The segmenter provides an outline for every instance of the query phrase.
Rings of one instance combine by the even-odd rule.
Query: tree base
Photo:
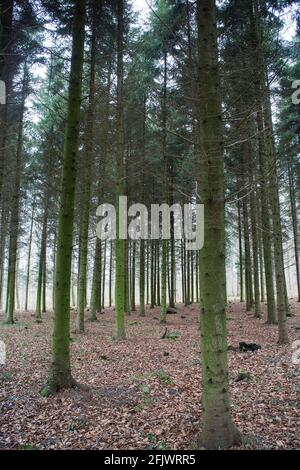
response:
[[[112,339],[115,341],[125,341],[127,339],[126,336],[125,332],[117,332],[113,335]]]
[[[74,378],[71,375],[67,377],[60,377],[62,376],[49,378],[44,388],[40,392],[43,397],[47,397],[55,395],[60,392],[60,391],[77,387],[78,385]]]
[[[87,319],[89,320],[87,321],[92,322],[98,322],[98,321],[97,317],[92,317]]]
[[[206,449],[207,450],[223,450],[228,449],[232,447],[237,447],[241,445],[243,441],[242,435],[234,424],[232,424],[229,431],[225,433],[220,434],[218,430],[214,435],[212,432],[207,433],[203,432],[196,440],[193,446],[196,450]]]

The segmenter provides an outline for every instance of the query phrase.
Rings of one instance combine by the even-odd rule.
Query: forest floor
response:
[[[147,309],[145,318],[138,317],[138,311],[127,318],[128,341],[117,343],[111,339],[114,327],[113,312],[110,308],[100,315],[97,323],[86,322],[86,332],[83,336],[72,333],[71,343],[73,376],[79,383],[89,385],[88,389],[77,388],[63,392],[54,397],[44,398],[39,393],[45,382],[49,370],[51,314],[44,314],[42,324],[35,324],[32,314],[18,313],[16,326],[0,326],[0,339],[5,340],[7,351],[7,364],[0,367],[0,449],[176,449],[191,449],[193,440],[201,428],[201,403],[198,308],[179,305],[177,314],[168,316],[168,338],[161,339],[165,329],[159,323],[159,309]],[[230,303],[228,310],[229,344],[237,347],[241,341],[261,344],[262,349],[255,353],[229,351],[233,414],[234,418],[245,439],[242,448],[275,449],[300,449],[300,366],[292,363],[292,346],[277,346],[277,326],[267,326],[264,320],[258,320],[246,312],[244,304]],[[300,340],[300,304],[292,303],[293,317],[289,319],[290,341]],[[250,372],[250,380],[236,380],[240,372]]]

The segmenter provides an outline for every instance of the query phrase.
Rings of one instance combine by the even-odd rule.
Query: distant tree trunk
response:
[[[36,307],[35,314],[35,318],[37,322],[41,322],[41,311],[42,289],[43,279],[44,267],[46,260],[47,233],[48,219],[48,207],[46,206],[44,210],[43,223],[41,242],[39,261],[38,279],[37,288]]]
[[[18,311],[20,308],[20,303],[19,286],[19,260],[17,261],[16,270],[16,305]]]
[[[3,207],[2,210],[1,224],[0,243],[0,310],[2,309],[3,295],[3,287],[4,275],[5,255],[5,251],[7,235],[8,216],[8,212],[7,207]]]
[[[202,365],[202,388],[203,416],[201,445],[211,449],[227,448],[240,442],[240,436],[233,423],[231,415],[228,373],[226,311],[225,287],[226,283],[225,260],[225,214],[224,175],[224,157],[222,127],[222,118],[218,61],[216,10],[215,0],[197,0],[197,14],[199,50],[199,114],[200,118],[199,127],[199,145],[197,149],[200,161],[200,198],[205,207],[206,214],[204,227],[205,235],[205,244],[200,253],[201,299],[201,343]]]
[[[249,228],[248,207],[246,198],[243,202],[243,210],[244,232],[245,254],[245,269],[246,291],[246,310],[249,311],[253,308],[253,301],[252,278],[252,273],[251,252],[250,241]]]
[[[53,251],[53,270],[52,289],[52,307],[54,311],[55,301],[55,280],[56,262],[56,254],[57,242],[56,229],[54,234]]]
[[[135,296],[136,295],[135,290],[135,286],[136,266],[136,243],[133,239],[130,246],[132,247],[131,254],[131,309],[133,312],[136,311],[136,307]]]
[[[45,253],[44,257],[43,270],[42,290],[42,313],[46,313],[47,311],[47,267],[47,243],[46,245]]]
[[[29,287],[30,277],[31,258],[32,246],[33,230],[34,222],[35,204],[33,203],[32,207],[31,218],[30,231],[28,244],[28,248],[27,269],[26,279],[25,298],[25,312],[29,311],[28,310]]]
[[[151,268],[150,272],[151,278],[151,294],[150,298],[151,304],[150,308],[153,309],[155,305],[155,279],[154,274],[155,276],[154,263],[154,240],[150,240],[151,252]]]
[[[283,256],[282,226],[281,221],[279,197],[276,152],[273,139],[273,129],[270,98],[268,83],[265,83],[265,93],[264,114],[266,133],[266,140],[267,158],[269,158],[269,167],[271,171],[269,175],[269,188],[273,225],[274,256],[276,279],[276,291],[277,305],[279,344],[288,344],[287,313],[286,302],[285,279]]]
[[[268,175],[268,166],[264,156],[263,138],[261,134],[263,127],[261,113],[261,109],[257,114],[259,138],[259,154],[260,176],[260,186],[261,208],[261,222],[262,228],[263,250],[264,257],[265,277],[266,284],[267,306],[268,311],[267,322],[270,324],[276,324],[275,302],[274,291],[272,258],[271,241],[270,235],[271,233],[271,228],[269,206],[269,199],[267,187]]]
[[[167,240],[162,240],[162,265],[161,270],[162,268],[161,277],[161,324],[165,324],[167,320]]]
[[[130,303],[131,299],[130,292],[130,240],[126,240],[124,244],[125,246],[125,262],[124,267],[125,271],[124,280],[124,310],[127,316],[131,314],[131,307]]]
[[[113,306],[112,305],[112,277],[113,259],[113,245],[111,240],[110,245],[110,256],[109,273],[109,307]]]
[[[196,268],[195,266],[196,274],[196,302],[199,303],[199,253],[197,250],[196,255]]]
[[[156,302],[157,306],[161,306],[161,293],[160,274],[160,241],[158,240],[156,244],[156,260],[155,264],[156,272]]]
[[[181,272],[182,290],[182,303],[185,303],[185,272],[184,255],[184,242],[182,239],[181,244]]]
[[[99,295],[101,299],[101,263],[102,265],[101,256],[101,241],[98,237],[96,243],[94,259],[93,275],[92,282],[91,298],[90,302],[89,319],[91,321],[97,321],[97,312],[99,305]]]
[[[190,255],[191,259],[191,304],[195,303],[194,302],[194,252],[192,251]]]
[[[240,303],[244,302],[244,275],[243,277],[244,272],[243,253],[243,249],[242,238],[243,240],[242,233],[242,228],[241,209],[241,205],[239,200],[238,203],[238,224],[239,244],[239,276],[240,296]]]
[[[73,387],[75,382],[71,375],[70,354],[70,292],[73,234],[76,173],[79,138],[80,112],[85,33],[85,0],[76,0],[74,9],[73,38],[67,120],[66,125],[62,184],[59,216],[56,267],[56,286],[53,333],[52,338],[52,361],[47,385],[43,392],[44,396],[62,389]]]
[[[140,304],[140,314],[141,316],[145,316],[145,241],[141,239],[140,244],[140,273],[139,284]]]
[[[150,259],[150,243],[152,243],[148,241],[146,242],[147,248],[147,257],[146,276],[147,279],[146,282],[146,301],[147,305],[149,305],[150,299]]]
[[[101,307],[104,311],[105,305],[105,295],[106,277],[106,255],[107,247],[107,243],[106,239],[104,243],[103,258],[103,268],[102,287],[102,294]]]
[[[169,295],[169,304],[170,308],[175,308],[175,303],[176,281],[176,270],[175,247],[175,225],[174,214],[175,213],[171,212],[170,219],[170,232],[171,236],[170,243],[170,269],[168,270],[170,274],[169,289],[170,294]],[[169,204],[171,207],[174,203],[174,174],[173,161],[171,160],[168,165],[170,173],[169,192]]]
[[[259,231],[259,238],[258,236],[259,244],[259,250],[260,270],[260,285],[261,299],[261,303],[264,303],[265,301],[265,284],[264,280],[265,280],[264,272],[263,253],[263,243],[261,231]],[[260,210],[259,215],[261,218],[261,212]]]
[[[295,190],[294,177],[292,169],[290,162],[288,162],[289,189],[290,195],[291,212],[292,220],[293,231],[294,247],[294,252],[296,268],[298,298],[298,302],[300,302],[300,272],[299,249],[298,226],[297,208],[296,205]]]
[[[253,253],[253,266],[254,288],[255,314],[256,319],[261,317],[260,291],[259,270],[259,252],[258,247],[259,241],[258,242],[257,220],[257,196],[256,191],[255,172],[255,168],[253,168],[252,177],[252,184],[253,186],[250,197],[251,226],[252,231]]]
[[[261,100],[263,96],[264,84],[264,78],[262,51],[261,25],[259,20],[258,5],[257,0],[251,0],[250,5],[251,7],[249,11],[253,35],[253,51],[258,57],[258,74],[255,82],[257,98],[257,122],[259,153],[260,188],[261,208],[261,220],[263,239],[263,247],[266,287],[268,315],[267,322],[270,324],[276,324],[276,319],[274,289],[273,274],[271,236],[271,222],[269,206],[269,194],[268,190],[269,172],[269,162],[266,156],[265,140],[263,134],[264,130],[263,111]]]
[[[186,305],[190,305],[191,303],[191,276],[190,267],[191,269],[190,262],[190,251],[186,251],[186,255],[187,271],[186,278],[187,276],[187,296]]]

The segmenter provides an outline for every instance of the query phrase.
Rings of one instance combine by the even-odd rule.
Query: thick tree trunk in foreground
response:
[[[52,339],[52,361],[47,386],[43,391],[45,395],[56,392],[61,389],[73,387],[75,382],[71,375],[70,354],[70,293],[74,212],[74,206],[76,175],[77,158],[79,139],[80,112],[85,32],[85,0],[75,0],[73,32],[73,39],[67,119],[65,135],[64,159],[57,242],[56,271],[55,281],[56,285],[53,332]]]
[[[199,101],[200,123],[199,146],[198,150],[200,161],[200,198],[205,207],[205,244],[200,253],[201,313],[202,390],[203,418],[201,444],[210,449],[226,448],[240,442],[240,436],[231,418],[228,371],[227,348],[226,308],[225,291],[226,279],[225,268],[225,233],[224,220],[225,216],[224,183],[224,158],[218,60],[216,12],[215,0],[197,0],[197,16],[199,40]]]
[[[126,339],[125,326],[125,314],[124,310],[125,300],[125,241],[119,237],[120,221],[120,210],[119,197],[124,195],[124,136],[123,83],[123,57],[124,13],[124,7],[123,0],[117,1],[117,17],[118,21],[117,32],[118,39],[117,40],[117,176],[116,199],[116,240],[115,245],[116,261],[115,284],[115,315],[116,323],[115,340],[122,340]]]

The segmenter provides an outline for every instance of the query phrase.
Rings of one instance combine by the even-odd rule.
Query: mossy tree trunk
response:
[[[63,389],[72,387],[76,384],[71,374],[70,353],[70,295],[74,214],[75,185],[76,181],[77,158],[79,142],[80,110],[82,87],[82,79],[84,52],[85,30],[85,0],[75,0],[74,7],[73,30],[73,37],[69,92],[67,120],[66,124],[63,169],[57,241],[56,272],[55,280],[56,286],[55,295],[54,318],[52,340],[52,361],[47,385],[43,392],[45,394],[53,393]]]
[[[163,193],[165,197],[165,202],[169,203],[169,182],[168,167],[169,165],[167,153],[167,91],[168,69],[167,70],[168,62],[168,54],[165,48],[163,59],[164,59],[163,86],[162,90],[161,113],[161,145],[163,173]],[[161,274],[161,323],[164,324],[167,320],[167,284],[168,244],[167,240],[163,239],[162,242]],[[157,273],[160,272],[158,268]],[[158,257],[158,263],[159,261],[159,255]]]
[[[125,325],[125,314],[124,310],[125,300],[125,241],[120,238],[120,217],[123,217],[120,213],[120,202],[119,198],[124,195],[124,111],[123,107],[124,91],[124,86],[123,82],[124,78],[123,52],[124,30],[124,0],[117,1],[117,120],[116,127],[117,137],[117,174],[116,197],[116,235],[115,250],[116,258],[115,281],[115,317],[116,323],[115,340],[126,340]]]
[[[231,418],[227,350],[226,304],[225,293],[226,280],[225,265],[225,207],[224,184],[224,154],[222,128],[222,119],[218,57],[216,10],[215,0],[197,0],[197,19],[199,39],[199,79],[199,109],[200,113],[198,158],[200,159],[200,198],[205,207],[205,221],[204,226],[205,244],[200,253],[201,299],[201,343],[202,365],[202,393],[203,415],[201,445],[211,449],[226,448],[240,442],[240,436]]]

